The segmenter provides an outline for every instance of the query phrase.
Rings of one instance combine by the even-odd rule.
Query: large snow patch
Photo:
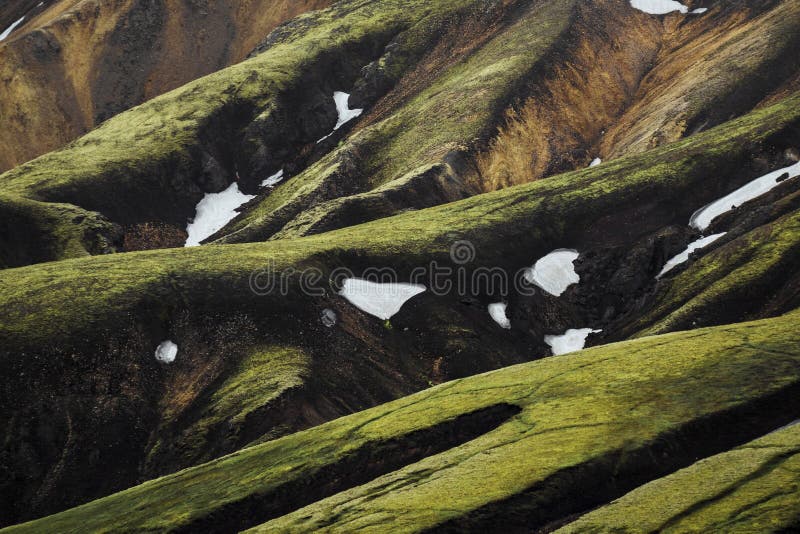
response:
[[[742,187],[702,208],[693,214],[690,220],[690,225],[701,231],[707,229],[715,218],[733,209],[770,191],[779,185],[783,180],[784,175],[788,175],[785,179],[795,178],[800,175],[800,161],[788,167],[774,171],[756,179]]]
[[[255,195],[245,195],[239,189],[238,185],[235,181],[225,190],[219,193],[207,193],[197,206],[195,218],[187,227],[188,238],[185,245],[187,247],[199,246],[201,242],[221,229],[238,215],[236,210],[242,205],[255,197]]]
[[[399,312],[403,305],[413,297],[426,291],[426,286],[401,283],[392,283],[382,284],[360,279],[346,279],[339,294],[361,310],[380,319],[387,320]]]
[[[579,257],[578,251],[569,249],[558,249],[537,261],[533,268],[527,270],[524,275],[526,279],[554,296],[560,296],[570,286],[580,282],[580,276],[576,273],[573,262]]]

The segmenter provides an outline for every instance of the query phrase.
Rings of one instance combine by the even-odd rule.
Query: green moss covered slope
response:
[[[379,530],[419,531],[447,523],[475,529],[485,521],[512,526],[524,520],[529,528],[593,505],[592,484],[616,478],[612,492],[640,483],[642,478],[657,478],[703,454],[752,439],[795,418],[800,408],[794,401],[800,380],[796,370],[800,361],[796,313],[781,318],[644,339],[514,367],[451,383],[220,459],[51,517],[8,530],[12,532],[47,530],[64,532],[138,530],[252,526],[274,514],[282,515],[323,488],[336,494],[263,525],[264,530],[306,531],[313,528]],[[351,490],[346,487],[353,474],[336,473],[353,457],[372,456],[391,466],[393,456],[403,455],[410,439],[425,450],[425,431],[463,416],[504,405],[517,406],[494,421],[485,411],[485,433],[458,445],[383,475],[380,464],[361,464],[367,479]]]

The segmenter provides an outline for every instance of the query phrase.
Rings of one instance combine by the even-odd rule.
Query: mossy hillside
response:
[[[2,175],[0,185],[6,193],[52,202],[70,202],[105,214],[114,219],[159,218],[169,220],[189,216],[203,189],[216,189],[220,186],[203,183],[203,153],[217,158],[229,182],[234,176],[230,155],[250,121],[264,121],[264,113],[291,100],[284,97],[304,81],[315,80],[323,87],[332,86],[339,81],[319,79],[340,63],[358,61],[367,64],[373,58],[359,56],[371,51],[376,42],[382,43],[393,35],[434,13],[444,13],[468,4],[471,0],[450,0],[433,4],[421,1],[403,2],[392,0],[378,4],[356,0],[347,0],[325,10],[308,14],[280,28],[266,51],[251,59],[195,81],[115,117],[63,149],[41,157]],[[318,132],[306,132],[310,137]]]
[[[355,269],[373,266],[393,266],[403,273],[435,259],[446,259],[454,239],[470,239],[479,251],[475,265],[497,265],[514,271],[556,248],[579,243],[584,232],[604,232],[588,223],[618,216],[631,223],[627,209],[632,209],[638,223],[623,225],[631,239],[669,224],[684,224],[695,209],[735,188],[725,178],[736,175],[750,156],[751,148],[791,126],[800,116],[800,94],[776,105],[750,114],[715,129],[645,154],[616,160],[603,165],[429,209],[404,214],[317,236],[256,244],[159,251],[64,261],[56,265],[39,265],[1,272],[2,298],[0,334],[9,347],[14,344],[47,346],[99,326],[119,321],[147,303],[161,310],[177,304],[203,308],[213,299],[216,308],[249,306],[270,310],[301,309],[303,301],[293,289],[290,296],[255,297],[249,287],[250,273],[269,265],[278,270],[314,265],[325,273],[343,265]],[[648,210],[659,217],[647,217]]]
[[[164,530],[185,527],[225,509],[228,518],[237,512],[234,503],[254,494],[267,499],[300,480],[314,481],[315,474],[361,450],[370,449],[379,458],[381,444],[418,430],[430,428],[464,414],[503,403],[518,406],[522,411],[500,426],[471,441],[325,499],[263,525],[263,530],[305,530],[316,528],[382,530],[390,523],[396,531],[418,531],[458,519],[469,520],[469,514],[492,504],[499,506],[507,499],[528,492],[527,513],[536,520],[549,520],[547,512],[555,508],[574,514],[564,502],[578,504],[585,487],[580,466],[599,462],[599,471],[586,471],[587,476],[608,480],[615,472],[619,486],[632,471],[650,473],[655,479],[671,466],[688,465],[703,442],[685,430],[689,423],[703,421],[702,427],[722,437],[729,447],[792,420],[799,407],[787,402],[782,410],[758,409],[760,400],[798,387],[800,356],[795,314],[768,320],[655,337],[591,349],[582,353],[525,364],[454,382],[224,457],[218,460],[165,477],[51,517],[8,529],[10,533],[47,530],[63,532],[85,531]],[[666,443],[657,460],[638,452]],[[714,417],[732,410],[740,415]],[[556,484],[557,477],[572,473]]]
[[[793,425],[725,453],[710,457],[671,475],[650,483],[556,531],[560,534],[607,532],[772,532],[796,530],[800,524],[800,488],[797,475],[800,470],[800,425]]]
[[[758,228],[704,255],[675,277],[667,280],[660,290],[654,308],[635,323],[643,328],[637,335],[651,335],[693,327],[724,323],[730,314],[748,314],[757,315],[764,303],[761,295],[772,295],[797,272],[800,253],[800,210],[795,210],[772,223]]]
[[[238,363],[204,394],[199,396],[184,414],[171,413],[168,407],[162,414],[164,429],[156,433],[161,436],[150,452],[149,462],[155,461],[157,456],[165,456],[167,440],[174,453],[184,458],[190,458],[192,463],[207,461],[215,456],[214,451],[230,451],[242,446],[259,436],[254,434],[254,428],[275,431],[273,427],[282,425],[269,418],[270,409],[291,391],[304,385],[310,371],[310,357],[298,347],[271,345],[252,347]],[[180,420],[176,421],[176,415],[180,415]],[[282,424],[292,424],[289,420]]]
[[[483,31],[492,36],[477,48],[439,72],[410,73],[411,77],[424,77],[426,85],[418,93],[413,94],[396,109],[384,112],[379,120],[363,128],[320,162],[282,185],[226,230],[225,242],[238,242],[268,237],[304,208],[337,195],[342,196],[370,190],[392,181],[402,180],[413,170],[441,163],[447,154],[464,150],[489,135],[500,112],[516,95],[526,76],[547,53],[567,28],[571,19],[574,2],[548,1],[508,10],[494,25],[497,29],[483,29],[470,38],[481,43]],[[347,185],[329,185],[336,178],[331,172],[346,154],[354,158],[339,180]],[[321,217],[338,207],[336,202],[317,208]],[[444,53],[434,48],[433,55]]]
[[[99,215],[68,204],[44,203],[13,195],[0,195],[0,235],[4,236],[3,244],[0,248],[0,268],[13,267],[46,261],[52,261],[65,257],[78,257],[88,255],[91,250],[94,254],[112,250],[112,242],[119,234],[119,229]]]

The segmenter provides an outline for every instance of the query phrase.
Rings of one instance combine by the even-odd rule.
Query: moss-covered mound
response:
[[[591,343],[624,339],[653,327],[662,331],[779,315],[800,305],[794,292],[786,290],[778,300],[762,288],[782,287],[796,255],[797,237],[791,180],[777,193],[782,200],[753,220],[734,222],[730,242],[683,271],[660,280],[655,277],[671,253],[677,253],[691,238],[688,229],[665,238],[670,228],[685,227],[693,211],[759,174],[758,159],[777,165],[796,136],[800,106],[794,97],[683,141],[598,167],[320,235],[258,244],[216,246],[113,255],[48,263],[0,272],[0,363],[17,382],[2,390],[7,433],[26,445],[9,442],[3,452],[9,459],[4,488],[14,514],[51,512],[221,455],[259,439],[280,436],[423,389],[427,385],[549,355],[543,337],[580,326],[603,330]],[[470,278],[481,268],[492,267],[509,279],[555,248],[574,247],[581,252],[581,282],[560,298],[503,292],[501,287],[483,286],[467,297],[455,291],[415,298],[387,327],[338,296],[329,279],[338,268],[348,268],[358,277],[371,267],[392,267],[402,282],[417,268],[434,262],[456,268],[450,255],[454,240],[469,240],[476,252],[473,262],[460,266]],[[77,484],[76,472],[90,464],[101,469],[125,456],[105,486]],[[288,379],[277,386],[266,377],[255,381],[245,378],[264,346],[281,348],[265,357],[265,366]],[[163,366],[153,356],[156,346],[170,338],[182,350],[175,366]],[[506,299],[512,330],[503,330],[489,318],[486,305]],[[222,404],[222,390],[253,399],[251,404]],[[335,312],[338,323],[329,329],[320,319],[325,309]],[[279,284],[264,292],[257,285],[262,274]],[[84,421],[84,431],[67,442],[74,420]],[[717,282],[737,268],[748,275],[728,279],[723,291]],[[118,449],[119,429],[137,434]],[[683,321],[661,324],[665,309]],[[696,301],[681,299],[689,279]],[[34,481],[23,494],[14,489],[22,479]],[[317,277],[315,291],[307,291],[308,273]],[[725,254],[726,247],[743,250],[742,254]],[[704,307],[695,303],[709,295]]]
[[[266,36],[249,59],[118,115],[78,141],[0,176],[0,368],[6,378],[0,387],[0,526],[67,512],[23,527],[50,531],[91,530],[379,529],[418,530],[554,529],[637,488],[710,456],[722,454],[798,417],[797,312],[800,301],[800,177],[784,175],[774,189],[715,218],[706,234],[726,234],[662,276],[665,264],[703,236],[688,223],[695,211],[761,176],[800,161],[800,93],[796,84],[799,4],[791,1],[717,3],[704,14],[653,16],[635,10],[627,0],[570,1],[542,0],[340,0],[329,8],[294,19]],[[201,247],[116,253],[179,244],[200,198],[234,183],[256,198],[241,207],[241,214]],[[371,276],[427,286],[388,321],[363,312],[341,294],[343,278]],[[576,249],[575,282],[558,297],[526,282],[526,269],[556,249]],[[552,337],[577,328],[590,333],[587,352],[559,358]],[[338,129],[334,90],[351,92],[349,106],[365,113]],[[287,178],[272,188],[260,183],[281,168]],[[489,313],[499,303],[508,321]],[[594,155],[607,161],[588,168]]]
[[[766,532],[790,532],[800,528],[800,486],[798,476],[800,457],[800,425],[794,424],[725,453],[710,457],[676,473],[645,485],[619,499],[588,514],[564,528],[556,531],[561,534],[596,532],[735,532],[739,533]]]
[[[603,0],[598,2],[469,0],[369,3],[356,0],[343,0],[330,8],[300,17],[271,32],[251,59],[191,83],[110,120],[66,148],[19,167],[0,178],[0,192],[48,203],[67,203],[102,215],[108,222],[85,233],[80,247],[51,247],[36,257],[12,249],[2,263],[10,266],[125,249],[125,232],[150,223],[184,229],[203,193],[220,191],[236,180],[246,192],[260,196],[243,209],[244,215],[211,238],[223,243],[247,242],[314,234],[437,204],[583,167],[596,155],[607,159],[654,148],[704,130],[792,92],[791,77],[798,72],[798,6],[789,0],[756,7],[733,3],[717,6],[702,16],[653,17],[635,9],[625,0]],[[337,120],[332,97],[334,90],[352,92],[350,105],[367,109],[364,116],[327,137]],[[288,179],[275,189],[259,187],[263,180],[283,168]],[[54,230],[65,231],[74,221],[63,217]],[[54,225],[44,220],[34,226],[46,229]],[[41,240],[59,240],[45,232]],[[734,57],[740,68],[727,68]]]
[[[159,479],[75,509],[16,528],[11,531],[231,530],[253,527],[266,531],[306,531],[310,529],[422,531],[429,528],[478,529],[482,526],[535,528],[610,500],[640,484],[747,441],[794,420],[800,412],[799,342],[796,313],[775,319],[638,340],[510,368],[448,384],[302,432],[244,450],[214,462]],[[741,506],[756,504],[764,491],[752,491],[752,477],[743,476],[731,489]],[[654,491],[651,485],[624,497],[643,516]],[[735,470],[739,451],[707,460]],[[655,489],[687,474],[681,472],[655,484]],[[768,455],[754,450],[739,449],[769,461]],[[763,441],[782,444],[780,433]],[[787,510],[785,516],[796,522],[796,515]]]

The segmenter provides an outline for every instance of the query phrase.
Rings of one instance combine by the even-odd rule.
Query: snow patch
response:
[[[692,253],[709,245],[724,236],[727,232],[717,234],[706,237],[703,237],[689,244],[685,250],[668,261],[656,278],[660,278],[675,267],[687,261]]]
[[[533,268],[527,269],[524,275],[526,280],[536,285],[554,296],[560,296],[570,286],[580,282],[580,278],[575,270],[573,262],[578,259],[579,255],[578,251],[569,249],[558,249],[537,261]]]
[[[491,317],[499,326],[505,329],[511,329],[511,323],[507,316],[507,304],[502,302],[498,303],[488,304],[488,310]]]
[[[677,1],[673,0],[630,0],[631,7],[650,14],[661,15],[677,11],[684,13],[688,13],[688,7]]]
[[[166,340],[159,344],[155,352],[155,358],[160,362],[168,364],[172,363],[175,361],[178,351],[178,346],[170,340]]]
[[[701,231],[706,230],[714,219],[727,212],[774,189],[783,181],[783,175],[788,174],[788,178],[794,178],[800,175],[800,161],[791,166],[774,171],[754,180],[726,196],[721,198],[702,208],[693,214],[690,220],[690,225]]]
[[[551,348],[554,355],[561,355],[582,350],[585,346],[586,341],[589,335],[593,333],[599,333],[603,331],[586,328],[584,329],[573,329],[567,330],[565,334],[559,336],[555,335],[547,335],[544,340]]]
[[[334,101],[336,105],[338,116],[337,122],[331,133],[320,139],[317,143],[321,142],[331,136],[337,130],[345,124],[358,117],[363,113],[363,109],[349,109],[349,100],[350,94],[339,91],[335,91],[333,97]]]
[[[426,287],[421,285],[398,283],[392,283],[382,284],[360,279],[346,279],[339,294],[361,310],[380,319],[387,320],[399,312],[403,305],[413,297],[426,291]]]
[[[324,309],[321,315],[321,321],[324,326],[328,328],[334,327],[337,321],[337,316],[335,312],[331,309]]]
[[[199,246],[201,242],[221,229],[238,215],[236,210],[242,205],[255,197],[255,195],[245,195],[239,189],[238,185],[235,181],[225,190],[219,193],[209,193],[197,204],[195,218],[187,227],[188,238],[185,245],[187,247]]]
[[[601,164],[602,163],[602,159],[600,158],[595,158],[590,164],[589,166],[590,168],[595,167]]]
[[[363,113],[363,109],[349,109],[349,100],[350,94],[338,91],[334,93],[334,99],[339,117],[336,125],[334,128],[334,132],[348,122],[358,117]]]
[[[261,184],[262,187],[274,187],[283,180],[284,176],[284,170],[282,169],[276,173],[265,179]]]
[[[25,20],[25,15],[13,23],[0,34],[0,41],[5,40],[14,30],[16,28]]]

